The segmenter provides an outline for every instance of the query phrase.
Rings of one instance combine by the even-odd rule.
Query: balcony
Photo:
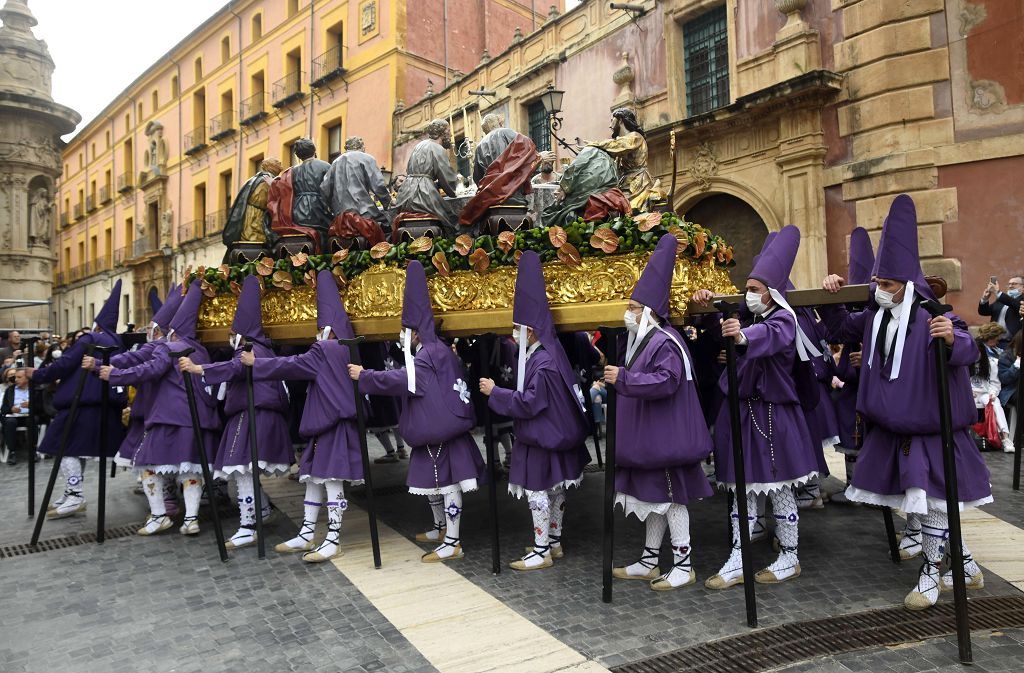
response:
[[[274,83],[272,94],[272,105],[276,108],[282,108],[295,101],[304,98],[304,94],[301,89],[301,85],[305,75],[304,71],[293,71]]]
[[[81,203],[74,205],[74,220],[78,220],[82,219],[83,215],[83,205]]]
[[[265,101],[266,97],[264,91],[260,91],[240,102],[239,119],[240,117],[239,125],[244,126],[252,125],[268,116],[265,107]]]
[[[113,264],[118,267],[123,266],[127,254],[130,249],[130,246],[127,246],[114,250],[113,255]]]
[[[70,222],[69,213],[65,211],[60,214],[60,222],[62,227],[67,227]]]
[[[226,210],[219,210],[206,216],[204,225],[204,236],[212,236],[221,233],[225,225],[227,212]]]
[[[343,76],[346,71],[342,64],[342,48],[340,44],[318,56],[313,62],[312,77],[310,84],[311,88],[318,88],[325,85],[332,80]]]
[[[210,125],[209,129],[210,133],[209,138],[212,143],[228,137],[238,132],[234,125],[234,112],[230,110],[222,113],[214,117],[210,120]]]
[[[149,252],[156,250],[156,246],[148,237],[134,241],[132,246],[133,258],[141,257],[143,255]]]
[[[97,206],[96,200],[95,196],[86,196],[86,212],[90,213],[96,210]]]
[[[112,258],[108,256],[102,256],[87,262],[87,276],[91,276],[104,271],[110,270],[112,267]]]
[[[204,230],[204,220],[195,220],[181,224],[178,228],[178,245],[202,238]]]
[[[76,282],[86,277],[88,273],[88,264],[82,264],[70,268],[70,272],[68,278],[69,282]]]
[[[67,278],[69,274],[66,271],[62,270],[54,273],[54,282],[55,286],[60,287],[65,286],[68,282]]]
[[[207,147],[206,134],[206,127],[199,127],[184,136],[184,145],[185,149],[184,154],[190,156],[199,152]]]
[[[104,186],[100,188],[99,196],[99,200],[101,204],[106,204],[112,201],[111,188],[108,186]]]
[[[123,194],[131,191],[134,187],[133,176],[131,171],[129,171],[119,175],[117,179],[117,191]]]

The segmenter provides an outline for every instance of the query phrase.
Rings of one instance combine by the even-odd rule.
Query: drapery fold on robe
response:
[[[391,204],[391,196],[384,181],[383,176],[373,156],[363,151],[348,150],[333,161],[320,183],[320,191],[335,220],[344,213],[351,212],[382,225],[386,222],[386,217],[375,201],[374,197],[386,208]]]
[[[529,194],[532,190],[530,179],[538,159],[537,149],[533,141],[526,136],[517,133],[497,158],[491,162],[479,184],[477,193],[464,207],[459,218],[459,226],[470,227],[485,214],[488,208],[505,203],[518,194]]]
[[[619,172],[618,186],[627,194],[631,207],[637,210],[642,210],[646,201],[650,198],[661,198],[665,196],[658,181],[653,180],[648,170],[648,148],[646,140],[640,133],[633,131],[615,138],[590,143],[591,146],[598,147],[609,153],[616,161]]]
[[[583,209],[592,195],[602,193],[616,187],[618,179],[617,167],[611,155],[597,147],[589,146],[584,148],[569,166],[565,170],[559,185],[565,196],[562,202],[553,204],[544,210],[541,218],[543,226],[563,225],[575,219],[577,212]]]
[[[385,240],[385,235],[380,224],[353,211],[345,211],[336,216],[329,227],[328,236],[333,237],[347,238],[364,237],[370,246]]]
[[[591,195],[587,201],[583,216],[585,222],[599,222],[609,219],[614,212],[624,215],[630,215],[632,211],[629,201],[623,192],[617,187],[604,192]]]
[[[294,224],[292,217],[293,193],[291,167],[282,173],[272,181],[268,194],[267,209],[271,217],[271,228],[277,236],[300,234],[308,235],[312,238],[317,249],[320,250],[320,240],[319,233],[314,229]]]
[[[399,213],[425,213],[440,219],[445,227],[450,227],[455,219],[449,207],[443,200],[438,190],[442,190],[451,198],[456,197],[455,186],[457,177],[449,162],[448,153],[441,145],[429,139],[425,139],[418,143],[410,155],[407,165],[407,177],[396,194],[395,207]]]

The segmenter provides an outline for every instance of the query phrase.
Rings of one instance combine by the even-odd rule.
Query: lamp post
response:
[[[559,136],[557,132],[561,128],[562,120],[558,115],[561,111],[563,99],[565,92],[561,90],[555,89],[553,85],[549,84],[545,91],[541,95],[540,99],[549,118],[549,126],[552,137],[557,141],[559,145],[576,155],[581,147],[582,143],[578,136],[575,139],[575,143],[569,144]]]

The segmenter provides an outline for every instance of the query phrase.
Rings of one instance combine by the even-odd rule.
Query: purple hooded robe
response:
[[[851,353],[862,349],[858,336],[853,342],[845,343],[836,367],[836,376],[845,384],[836,393],[835,404],[839,433],[841,452],[856,454],[859,450],[864,433],[863,423],[856,410],[856,403],[859,385],[859,367],[854,367],[851,362]],[[874,255],[870,239],[866,230],[857,226],[851,233],[850,243],[848,275],[847,282],[852,285],[870,283],[874,261]]]
[[[532,327],[539,344],[526,361],[524,380],[513,390],[495,386],[488,400],[489,407],[497,413],[512,418],[515,438],[509,475],[509,491],[518,497],[525,491],[543,491],[561,486],[579,485],[584,468],[591,458],[585,442],[589,427],[582,395],[576,376],[557,336],[548,303],[540,258],[535,252],[527,251],[519,261],[513,310],[513,321],[522,327]]]
[[[847,494],[852,500],[901,508],[905,511],[925,514],[931,509],[945,510],[945,485],[938,399],[938,377],[934,363],[936,343],[929,335],[929,314],[919,303],[935,298],[922,273],[919,262],[916,211],[912,199],[904,194],[895,199],[883,226],[876,264],[876,277],[914,283],[913,295],[904,298],[900,315],[909,310],[902,353],[899,348],[898,330],[886,354],[885,346],[887,323],[898,318],[875,305],[851,315],[842,304],[825,310],[825,320],[833,339],[844,342],[860,340],[864,345],[856,408],[868,425],[858,460],[858,466]],[[954,322],[954,342],[948,353],[948,375],[958,492],[963,507],[992,502],[988,468],[966,429],[977,420],[968,370],[978,357],[978,350],[963,321],[952,313],[945,314]]]
[[[665,512],[671,503],[684,504],[712,495],[712,490],[700,464],[711,453],[712,443],[699,402],[691,356],[684,340],[669,323],[669,294],[678,246],[675,236],[667,235],[661,238],[632,294],[633,300],[649,308],[661,321],[661,325],[652,327],[643,338],[630,362],[620,368],[615,388],[618,396],[616,423],[616,502],[643,520],[650,511]],[[649,506],[637,508],[638,501]]]
[[[418,261],[409,262],[404,291],[401,325],[417,332],[421,344],[413,359],[415,391],[409,392],[410,376],[406,368],[379,371],[364,369],[359,379],[361,391],[369,394],[390,395],[402,398],[399,432],[411,448],[407,482],[411,494],[432,494],[474,490],[484,482],[486,473],[480,451],[470,433],[475,424],[467,376],[460,359],[436,334],[424,269]]]
[[[57,453],[80,377],[86,377],[73,425],[64,454],[65,457],[98,457],[101,451],[108,457],[112,457],[124,438],[124,428],[121,422],[121,411],[125,405],[125,395],[115,389],[111,390],[107,419],[108,423],[108,446],[100,448],[98,440],[102,414],[100,409],[102,382],[96,375],[80,368],[89,345],[115,347],[114,356],[122,349],[122,343],[116,332],[122,282],[118,280],[95,319],[99,331],[91,331],[84,334],[55,361],[34,371],[32,378],[32,385],[58,382],[53,402],[58,413],[50,423],[38,451],[52,456]]]
[[[252,342],[254,355],[258,358],[274,358],[271,341],[264,333],[261,316],[261,289],[258,277],[248,276],[244,281],[232,325],[232,333],[242,336],[231,360],[204,366],[203,378],[206,384],[213,386],[226,383],[225,412],[227,420],[214,463],[217,477],[251,472],[251,454],[249,434],[248,395],[245,367],[240,360],[244,347],[244,338]],[[285,474],[293,459],[288,416],[289,404],[284,385],[278,381],[254,381],[253,392],[257,437],[258,462],[261,470],[271,474]]]

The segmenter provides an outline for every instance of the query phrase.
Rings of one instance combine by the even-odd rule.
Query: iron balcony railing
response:
[[[63,286],[67,284],[67,273],[63,270],[59,270],[54,275],[54,281],[55,285],[59,287]]]
[[[178,228],[178,244],[184,243],[202,238],[204,229],[204,222],[201,218],[200,220],[195,220],[181,224]]]
[[[75,282],[87,276],[88,268],[87,264],[81,264],[70,268],[69,282]]]
[[[86,265],[86,277],[108,270],[112,268],[112,261],[111,257],[105,256],[101,256],[87,262]]]
[[[239,118],[239,124],[243,126],[251,125],[267,116],[265,101],[267,96],[262,90],[254,94],[240,103]]]
[[[126,172],[119,175],[117,179],[117,189],[119,193],[124,193],[133,189],[133,180],[131,172]]]
[[[191,155],[197,153],[207,147],[206,134],[206,127],[199,127],[184,135],[184,139],[185,155]]]
[[[82,219],[83,215],[83,206],[80,202],[74,206],[74,220],[78,220]]]
[[[227,210],[218,210],[205,216],[204,236],[210,236],[219,234],[225,226]]]
[[[273,84],[272,105],[276,108],[283,107],[305,96],[300,88],[306,74],[302,71],[293,71]]]
[[[148,237],[141,239],[135,240],[132,247],[133,251],[133,257],[139,257],[156,249],[154,244]]]
[[[86,196],[86,212],[89,213],[93,212],[97,207],[96,200],[95,196]]]
[[[69,213],[65,211],[60,214],[60,221],[62,226],[65,227],[69,225],[70,218],[69,217]]]
[[[210,132],[209,139],[214,142],[230,136],[237,132],[234,123],[234,112],[230,110],[222,113],[211,118],[209,128]]]
[[[343,50],[341,45],[336,45],[313,60],[312,79],[309,86],[316,88],[322,86],[331,80],[344,75],[345,71],[342,60],[343,56]]]
[[[99,195],[99,200],[101,204],[105,204],[109,203],[112,199],[111,194],[111,190],[109,186],[105,185],[100,188]]]
[[[126,246],[114,250],[113,257],[113,264],[116,266],[123,266],[126,256],[126,254],[130,248],[130,246]]]

